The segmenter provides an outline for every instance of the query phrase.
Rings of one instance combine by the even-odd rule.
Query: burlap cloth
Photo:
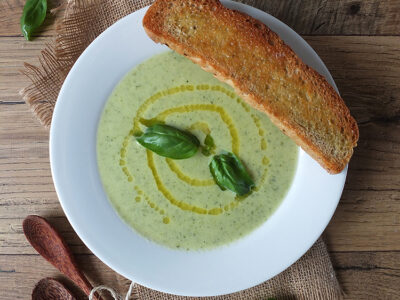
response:
[[[43,50],[39,68],[26,63],[23,72],[31,79],[32,84],[21,91],[21,95],[44,126],[48,128],[51,122],[53,110],[63,81],[74,63],[87,46],[103,31],[124,16],[138,9],[150,4],[154,0],[68,0],[64,16],[57,26],[56,39],[53,44],[48,46]],[[250,289],[234,294],[217,297],[207,297],[203,299],[228,299],[232,300],[247,299],[266,299],[273,297],[280,299],[342,299],[342,292],[337,280],[324,242],[320,238],[307,253],[293,265],[285,271],[270,280]],[[187,297],[181,297],[158,292],[136,284],[134,293],[139,300],[164,300],[195,299]]]

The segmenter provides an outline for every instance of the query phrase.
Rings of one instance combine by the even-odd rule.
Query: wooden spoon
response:
[[[93,288],[87,279],[79,269],[73,256],[70,250],[65,242],[55,229],[43,218],[35,215],[30,215],[25,218],[23,222],[23,230],[27,239],[37,252],[70,279],[85,292],[88,296]],[[101,299],[97,297],[93,298],[97,300]]]
[[[33,290],[32,295],[32,300],[77,300],[71,293],[63,284],[56,280],[51,278],[44,278],[37,283]]]

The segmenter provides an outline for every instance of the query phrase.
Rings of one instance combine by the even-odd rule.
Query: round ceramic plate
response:
[[[102,187],[97,167],[96,154],[96,132],[102,110],[112,90],[125,74],[135,66],[154,55],[167,50],[165,46],[158,45],[148,38],[141,25],[146,8],[123,18],[100,35],[84,52],[75,64],[64,83],[56,105],[51,128],[50,145],[51,167],[56,190],[65,213],[74,229],[91,251],[110,267],[127,278],[150,288],[174,294],[190,296],[209,296],[230,293],[251,287],[271,278],[286,269],[304,254],[313,244],[324,230],[331,218],[339,201],[346,177],[346,171],[336,175],[330,175],[305,153],[300,150],[298,165],[293,183],[286,197],[275,213],[260,227],[247,236],[231,244],[210,251],[181,251],[169,249],[149,241],[136,233],[122,221],[112,207]],[[244,12],[262,21],[281,36],[305,62],[322,74],[336,88],[332,78],[322,61],[309,45],[291,29],[277,19],[255,8],[229,1],[223,1],[224,5]]]

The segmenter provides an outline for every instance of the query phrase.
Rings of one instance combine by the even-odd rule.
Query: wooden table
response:
[[[250,0],[244,1],[269,12],[296,30],[311,44],[327,65],[333,76],[345,101],[358,122],[360,129],[360,141],[350,165],[346,186],[338,208],[326,232],[327,242],[338,277],[348,299],[400,299],[400,0],[380,0],[351,1],[347,0],[289,0]],[[28,85],[29,80],[18,71],[24,62],[36,63],[41,49],[55,37],[54,21],[62,15],[62,10],[50,17],[34,42],[26,42],[20,33],[19,20],[24,0],[0,0],[0,299],[28,299],[34,284],[43,277],[54,276],[72,285],[34,251],[23,237],[21,222],[27,214],[36,214],[47,217],[67,240],[83,269],[94,283],[104,283],[116,287],[126,286],[127,282],[99,261],[76,236],[65,217],[57,199],[50,172],[48,152],[48,133],[31,114],[29,109],[18,94],[19,90]]]

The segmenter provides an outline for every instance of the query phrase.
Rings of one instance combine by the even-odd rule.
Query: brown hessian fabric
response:
[[[46,128],[50,126],[54,107],[62,84],[73,64],[89,44],[103,31],[121,18],[153,2],[153,0],[69,0],[66,6],[65,14],[57,27],[55,41],[44,49],[40,58],[40,66],[35,66],[26,63],[22,72],[31,79],[31,84],[21,91],[21,95],[40,121]],[[230,300],[265,300],[271,297],[278,299],[342,299],[343,294],[335,275],[325,244],[320,238],[308,252],[288,269],[271,279],[255,287],[234,294],[216,297],[206,297],[201,299]],[[135,285],[134,295],[141,300],[164,300],[197,299],[192,297],[184,297],[161,293],[139,285]]]

